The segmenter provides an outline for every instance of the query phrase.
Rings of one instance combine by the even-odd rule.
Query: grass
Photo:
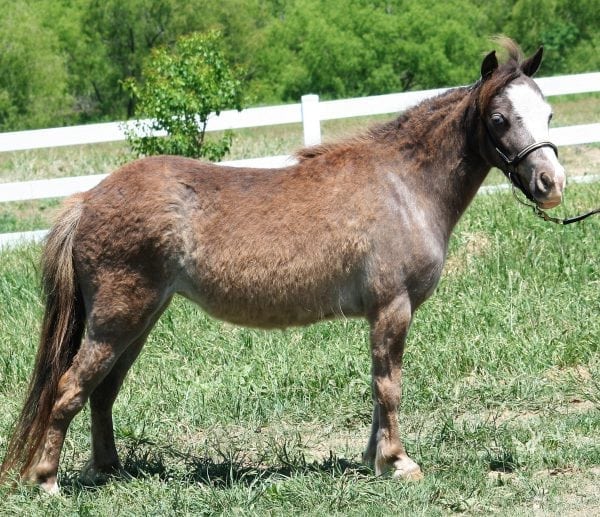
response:
[[[22,485],[12,492],[1,488],[1,514],[164,515],[290,515],[445,515],[449,513],[532,515],[593,514],[599,505],[600,449],[597,436],[600,430],[600,321],[598,317],[600,276],[599,219],[567,227],[557,227],[534,218],[507,194],[478,196],[453,235],[445,274],[434,296],[416,313],[405,361],[404,397],[400,418],[406,448],[427,474],[421,483],[404,483],[375,477],[359,460],[366,441],[371,412],[367,328],[363,321],[345,320],[283,331],[265,332],[236,327],[210,319],[185,300],[177,299],[159,322],[123,388],[114,414],[118,445],[128,475],[93,488],[80,485],[77,477],[89,453],[89,413],[86,408],[75,420],[68,435],[61,465],[62,496],[49,499]],[[41,313],[37,288],[39,248],[32,246],[0,253],[0,451],[5,447],[8,431],[19,409],[33,359]],[[571,186],[569,200],[574,207],[595,205],[600,194],[600,184]]]

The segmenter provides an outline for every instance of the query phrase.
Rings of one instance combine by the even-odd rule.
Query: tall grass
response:
[[[377,478],[358,461],[367,438],[371,411],[367,327],[362,321],[344,320],[284,331],[264,332],[236,327],[208,318],[188,302],[177,299],[159,322],[125,384],[116,405],[115,424],[122,459],[129,474],[97,487],[82,487],[76,478],[89,453],[88,409],[75,419],[67,438],[60,473],[63,496],[49,499],[26,487],[1,490],[0,510],[4,514],[165,515],[238,514],[442,515],[451,512],[518,514],[592,513],[600,504],[597,487],[600,476],[600,318],[600,217],[564,228],[535,219],[508,194],[478,196],[452,237],[446,272],[435,294],[417,313],[406,352],[404,394],[400,420],[408,452],[424,467],[425,481],[412,484]],[[41,312],[38,296],[38,247],[32,246],[0,252],[0,453],[5,447],[10,427],[19,410],[33,360]],[[570,186],[565,212],[598,205],[599,184]]]

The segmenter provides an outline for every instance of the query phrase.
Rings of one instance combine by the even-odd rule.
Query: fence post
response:
[[[308,146],[320,144],[321,142],[321,135],[319,109],[319,96],[314,94],[310,94],[301,96],[301,107],[303,128],[304,140],[304,145]]]

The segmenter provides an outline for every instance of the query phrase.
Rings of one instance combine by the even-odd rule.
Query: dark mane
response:
[[[437,124],[443,125],[443,121],[456,106],[456,102],[463,98],[467,88],[463,87],[449,90],[437,96],[423,101],[417,105],[408,109],[393,120],[373,125],[361,134],[333,142],[302,148],[295,153],[295,157],[301,162],[332,153],[337,153],[356,150],[357,146],[370,145],[376,142],[385,142],[405,140],[407,145],[423,140],[424,133],[428,132],[429,128]]]
[[[523,54],[519,46],[508,37],[497,37],[496,41],[506,52],[506,61],[485,81],[479,80],[471,86],[454,88],[434,97],[425,100],[401,113],[397,118],[390,121],[374,125],[363,134],[328,143],[302,148],[295,153],[295,157],[301,162],[331,153],[338,153],[353,150],[358,145],[395,141],[399,148],[425,147],[425,156],[428,152],[426,144],[429,140],[443,140],[442,136],[453,124],[462,122],[467,108],[471,107],[480,113],[485,112],[490,100],[510,83],[524,74],[519,67],[523,61]],[[456,109],[461,105],[461,110]]]
[[[393,143],[395,148],[408,150],[412,153],[422,148],[424,158],[429,154],[427,147],[430,142],[437,140],[436,133],[441,135],[449,129],[449,125],[459,122],[463,112],[456,108],[468,93],[469,89],[465,87],[459,87],[447,91],[437,96],[423,101],[417,105],[408,109],[393,120],[374,125],[361,134],[338,141],[304,148],[297,151],[295,155],[300,163],[320,156],[347,153],[356,153],[359,148],[369,147],[377,143],[388,144]]]

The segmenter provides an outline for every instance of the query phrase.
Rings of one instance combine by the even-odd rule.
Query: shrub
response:
[[[127,131],[127,137],[132,150],[139,155],[174,154],[197,158],[204,157],[214,161],[220,160],[229,150],[232,136],[230,131],[218,140],[206,140],[205,131],[209,115],[213,112],[218,114],[225,109],[241,109],[242,102],[241,83],[236,77],[235,71],[229,66],[220,48],[222,38],[217,31],[204,34],[196,33],[178,38],[173,48],[161,47],[154,49],[143,68],[141,85],[134,79],[128,79],[124,84],[136,100],[135,114],[138,119],[133,129]],[[138,120],[146,117],[151,120]],[[167,134],[160,137],[157,133]]]

